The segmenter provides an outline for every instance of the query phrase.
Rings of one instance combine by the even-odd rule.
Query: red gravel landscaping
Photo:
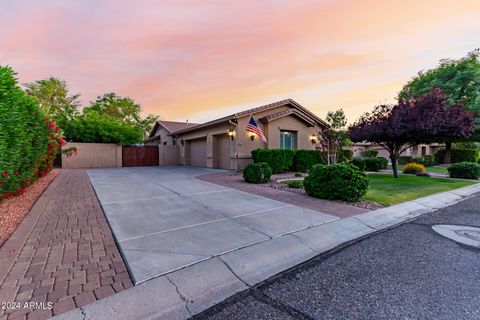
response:
[[[45,176],[41,178],[28,188],[25,191],[22,195],[0,202],[0,248],[4,243],[10,237],[22,221],[33,205],[52,181],[54,180],[58,173],[58,170],[53,170]]]

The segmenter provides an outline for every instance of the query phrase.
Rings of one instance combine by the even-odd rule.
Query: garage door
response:
[[[188,149],[189,165],[193,166],[206,167],[206,139],[197,139],[199,140],[194,140],[188,141]]]
[[[213,163],[214,168],[227,169],[231,169],[230,164],[230,139],[228,135],[224,134],[225,135],[220,135],[214,136]]]

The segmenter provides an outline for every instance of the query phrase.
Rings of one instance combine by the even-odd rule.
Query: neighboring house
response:
[[[198,125],[193,123],[183,122],[166,121],[158,120],[155,124],[148,138],[144,142],[145,145],[176,145],[177,141],[170,135],[173,133],[180,130],[189,128]]]
[[[402,156],[412,156],[414,157],[419,156],[430,155],[434,155],[439,149],[444,148],[443,144],[434,143],[430,144],[421,144],[417,146],[411,147],[402,153]],[[361,156],[361,153],[366,150],[378,150],[378,157],[384,157],[389,159],[389,152],[379,145],[371,143],[355,143],[349,147],[345,147],[345,149],[353,150],[353,156],[356,157]]]
[[[315,149],[315,137],[323,130],[329,127],[327,123],[293,100],[288,99],[240,112],[218,119],[197,125],[191,125],[168,133],[167,146],[162,147],[165,131],[159,128],[165,129],[172,122],[162,121],[152,129],[152,133],[145,143],[155,141],[154,137],[160,136],[160,159],[168,157],[166,163],[172,166],[172,153],[178,152],[176,159],[177,164],[214,168],[241,170],[248,164],[252,162],[251,151],[258,148],[309,149]],[[266,136],[267,142],[263,142],[258,136],[254,136],[245,130],[251,115]],[[176,144],[176,148],[167,147],[170,140]],[[170,153],[167,156],[161,153]]]

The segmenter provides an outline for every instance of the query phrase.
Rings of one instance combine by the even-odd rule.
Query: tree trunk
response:
[[[446,146],[444,159],[444,163],[446,164],[450,164],[451,162],[451,158],[452,142],[450,141],[448,142],[446,142]]]
[[[398,178],[398,174],[397,161],[397,156],[392,154],[390,156],[390,161],[391,159],[393,172],[395,178]]]

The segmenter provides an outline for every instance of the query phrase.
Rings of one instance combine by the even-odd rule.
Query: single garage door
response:
[[[188,164],[192,166],[205,167],[206,167],[206,138],[202,139],[192,140],[188,141]]]
[[[225,169],[231,169],[230,164],[230,137],[226,134],[222,135],[216,135],[213,140],[214,144],[213,153],[213,164],[214,168]]]

